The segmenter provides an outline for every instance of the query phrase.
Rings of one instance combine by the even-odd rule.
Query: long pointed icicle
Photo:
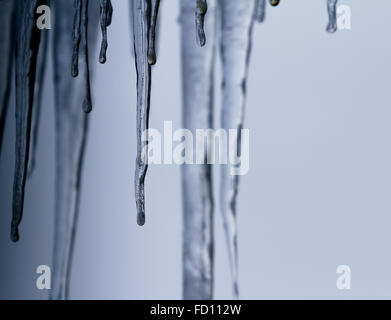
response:
[[[152,22],[153,12],[156,13],[156,20],[158,11],[156,7],[160,1],[144,0],[135,0],[130,3],[131,19],[134,22],[132,27],[137,77],[137,153],[135,175],[135,193],[137,212],[137,223],[141,226],[145,224],[145,199],[144,184],[148,166],[148,151],[143,153],[148,147],[148,141],[143,141],[142,134],[148,130],[149,124],[150,97],[151,87],[151,66],[148,59],[149,49],[149,40]]]
[[[49,35],[47,30],[43,30],[41,33],[41,42],[38,55],[36,76],[35,83],[35,88],[33,108],[32,115],[32,123],[30,143],[29,161],[28,168],[28,177],[31,177],[33,173],[35,168],[37,148],[38,133],[40,118],[42,100],[44,81],[45,72],[46,68],[47,55],[48,41]]]
[[[111,0],[99,0],[100,6],[100,22],[102,33],[101,51],[100,52],[99,59],[100,63],[104,64],[106,61],[106,54],[108,46],[107,35],[107,28],[111,23],[113,10],[111,2]]]
[[[246,85],[251,47],[252,27],[253,29],[255,1],[230,1],[220,0],[220,4],[222,20],[221,25],[221,50],[223,74],[223,103],[221,119],[223,128],[227,131],[234,129],[237,130],[235,147],[237,152],[236,154],[240,153],[241,141],[241,129],[243,125],[244,114],[246,95]],[[236,211],[236,203],[238,191],[238,176],[231,175],[231,165],[226,165],[222,167],[221,184],[221,205],[223,218],[223,222],[227,240],[233,284],[233,294],[236,299],[239,295],[238,280],[238,259],[237,236]],[[233,145],[230,140],[230,148]]]
[[[10,94],[10,87],[12,75],[13,53],[14,45],[15,21],[14,23],[15,0],[4,0],[0,2],[0,40],[1,44],[0,49],[0,58],[1,56],[0,65],[0,153],[1,155],[3,137]]]
[[[192,165],[182,166],[183,212],[183,298],[204,300],[213,298],[213,267],[214,263],[213,246],[214,233],[213,228],[213,213],[212,178],[212,166],[208,164]],[[181,26],[181,42],[183,97],[183,108],[182,115],[184,128],[189,129],[195,137],[196,129],[208,129],[213,127],[213,102],[214,72],[216,45],[216,0],[209,0],[209,12],[204,26],[208,36],[208,42],[203,49],[194,41],[194,27],[193,16],[195,8],[195,0],[179,0],[181,8],[180,22]],[[200,152],[207,152],[212,150],[200,150]]]
[[[86,88],[86,93],[82,107],[83,111],[87,113],[91,112],[92,108],[91,94],[90,81],[89,69],[88,48],[88,12],[89,0],[74,0],[74,7],[73,30],[73,42],[72,65],[72,76],[77,77],[79,73],[79,59],[80,43],[81,45],[84,58],[84,67],[86,71],[86,75],[84,79],[84,85]]]
[[[13,195],[13,213],[11,227],[11,240],[15,242],[19,240],[19,236],[18,227],[21,221],[23,213],[24,195],[29,155],[31,120],[36,66],[36,62],[40,40],[40,33],[35,24],[35,12],[36,8],[39,4],[44,2],[37,0],[20,0],[18,3],[17,20],[18,26],[18,35],[16,49],[16,116],[16,142],[15,169]]]
[[[206,37],[204,28],[204,24],[205,16],[207,12],[208,8],[207,1],[205,0],[196,0],[196,11],[195,15],[196,23],[196,30],[197,40],[200,46],[204,46],[206,42]]]
[[[53,59],[55,94],[55,127],[56,135],[55,200],[55,221],[52,288],[50,292],[50,299],[67,299],[69,295],[69,287],[71,266],[79,209],[81,178],[89,120],[89,116],[80,110],[82,104],[86,95],[86,88],[85,83],[87,76],[84,60],[84,55],[80,53],[80,75],[76,79],[71,76],[69,70],[72,60],[73,47],[71,30],[73,13],[72,4],[69,0],[55,0],[54,5],[54,11],[56,26],[53,30]],[[94,53],[99,29],[99,7],[92,1],[90,12],[90,37],[91,48]]]
[[[337,0],[327,0],[327,4],[329,20],[326,31],[330,33],[335,33],[337,30]]]

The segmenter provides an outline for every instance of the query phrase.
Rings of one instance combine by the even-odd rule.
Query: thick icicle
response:
[[[144,184],[148,166],[148,151],[143,153],[148,147],[148,141],[143,141],[142,136],[149,126],[150,93],[151,89],[151,66],[148,61],[149,45],[149,39],[151,28],[152,12],[158,13],[157,7],[159,1],[145,0],[133,0],[130,6],[133,24],[131,29],[133,32],[133,39],[137,77],[137,153],[135,175],[135,193],[137,212],[137,223],[141,226],[145,224],[145,201]]]
[[[204,29],[204,24],[205,16],[207,12],[208,8],[207,1],[205,0],[196,0],[196,15],[195,13],[196,21],[196,30],[197,40],[200,46],[204,46],[206,42],[206,37]]]
[[[49,35],[47,30],[43,30],[41,33],[41,42],[38,55],[36,76],[35,83],[35,87],[33,107],[32,114],[32,122],[30,144],[29,160],[28,169],[28,178],[33,174],[35,168],[37,143],[38,135],[39,124],[41,109],[43,89],[44,82],[44,78],[46,67],[47,54],[48,42]]]
[[[266,0],[256,0],[255,15],[255,19],[260,23],[264,22],[266,14]]]
[[[153,6],[152,14],[151,19],[151,23],[148,38],[148,62],[151,66],[152,65],[156,64],[156,30],[158,21],[158,17],[160,2],[160,0],[152,0]]]
[[[243,124],[246,93],[246,85],[251,47],[252,27],[253,27],[255,3],[254,1],[230,1],[220,0],[221,15],[222,19],[221,26],[221,51],[223,74],[223,103],[221,119],[223,128],[227,131],[233,129],[237,129],[236,144],[230,143],[230,149],[234,144],[236,154],[240,153],[241,143],[241,129]],[[238,191],[238,176],[231,175],[231,165],[224,165],[222,169],[221,184],[221,205],[224,225],[228,247],[233,283],[233,291],[234,297],[238,297],[239,292],[238,283],[238,260],[236,210],[236,203]]]
[[[107,35],[107,28],[111,23],[113,10],[111,2],[111,0],[99,0],[100,6],[100,22],[102,33],[101,52],[100,50],[99,60],[102,64],[106,62],[106,54],[108,46]]]
[[[207,164],[193,165],[182,166],[183,206],[183,299],[213,299],[213,233],[213,212],[212,179],[211,165]],[[209,0],[209,11],[205,24],[205,29],[208,34],[208,42],[204,48],[200,48],[194,40],[194,27],[193,16],[195,8],[195,0],[180,0],[181,11],[180,20],[181,25],[182,59],[183,109],[182,114],[184,128],[190,130],[195,137],[196,129],[207,129],[213,127],[213,90],[216,41],[216,0]],[[207,152],[212,150],[200,150],[196,152]]]
[[[0,47],[0,119],[0,155],[1,153],[5,121],[9,102],[10,88],[12,73],[13,56],[15,29],[14,14],[16,1],[12,0],[0,0],[0,41],[2,45]]]
[[[31,121],[35,80],[36,63],[40,39],[40,33],[35,24],[35,10],[39,4],[44,4],[44,1],[34,0],[19,0],[17,12],[18,34],[16,49],[16,127],[15,170],[13,194],[13,213],[11,227],[11,239],[15,242],[19,240],[19,236],[18,227],[21,221],[23,213],[24,194],[29,156]]]
[[[56,26],[53,30],[53,58],[55,93],[56,164],[55,171],[55,221],[52,288],[50,292],[52,299],[64,299],[68,298],[71,263],[79,209],[81,177],[87,133],[89,116],[80,110],[81,106],[86,95],[86,86],[87,74],[83,54],[80,54],[81,63],[80,68],[80,74],[78,78],[72,78],[69,70],[72,60],[72,18],[73,14],[72,3],[68,0],[55,0],[53,4]],[[94,53],[97,39],[99,27],[99,13],[97,5],[92,2],[90,12],[90,38],[91,48]]]
[[[328,10],[329,22],[327,26],[327,32],[331,33],[335,33],[337,30],[337,15],[336,11],[337,7],[337,0],[327,0],[327,6]]]
[[[73,30],[73,42],[72,65],[72,76],[77,77],[79,73],[79,58],[80,44],[82,40],[82,50],[84,59],[84,66],[86,74],[84,81],[84,85],[86,88],[84,101],[82,105],[83,111],[87,113],[91,112],[92,108],[91,94],[90,81],[89,69],[88,48],[88,12],[89,0],[74,0],[74,7]]]

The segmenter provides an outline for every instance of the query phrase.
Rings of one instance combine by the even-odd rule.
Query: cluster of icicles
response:
[[[55,91],[56,155],[55,234],[51,299],[64,299],[68,297],[70,267],[78,213],[80,184],[89,113],[92,109],[88,49],[95,49],[97,27],[100,21],[102,38],[99,62],[105,64],[107,46],[107,28],[111,23],[113,11],[111,0],[73,0],[52,0],[0,0],[0,20],[13,28],[0,28],[0,39],[2,43],[0,67],[0,111],[0,148],[3,135],[6,113],[9,102],[11,78],[15,75],[16,119],[16,149],[11,236],[12,241],[19,241],[18,227],[22,218],[26,179],[33,171],[48,39],[48,31],[39,31],[36,26],[36,8],[41,5],[51,5],[55,18],[52,40]],[[252,29],[255,21],[262,22],[265,16],[266,0],[180,0],[183,79],[183,117],[184,127],[190,130],[212,127],[213,111],[213,68],[217,41],[220,41],[223,70],[223,96],[222,127],[226,129],[241,128],[243,123],[248,65],[251,47]],[[211,299],[213,295],[213,209],[211,165],[189,166],[184,165],[183,170],[184,236],[183,241],[183,298],[188,299]],[[149,143],[142,140],[142,132],[148,128],[151,84],[151,66],[156,63],[155,40],[160,0],[130,0],[130,6],[137,78],[137,154],[135,180],[135,193],[137,209],[137,223],[142,226],[145,222],[145,209],[144,182],[148,166],[142,160],[141,151]],[[221,204],[231,267],[234,298],[238,298],[238,260],[236,214],[236,200],[238,192],[238,178],[230,175],[228,167],[222,170]],[[329,16],[328,32],[336,32],[336,10],[337,0],[327,0]],[[279,0],[269,0],[272,7],[279,4]],[[236,146],[240,151],[240,136]],[[216,24],[217,17],[221,18],[221,24]]]

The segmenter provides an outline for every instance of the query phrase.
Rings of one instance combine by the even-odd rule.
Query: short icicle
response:
[[[337,2],[339,1],[335,0],[327,0],[327,5],[329,20],[326,30],[330,33],[335,33],[337,30]]]
[[[206,37],[204,28],[204,24],[205,16],[207,12],[208,9],[207,0],[196,0],[196,15],[195,13],[196,21],[196,30],[197,40],[200,46],[204,46],[206,42]]]
[[[102,32],[102,36],[101,47],[99,58],[100,63],[104,64],[106,61],[106,55],[108,46],[107,33],[107,27],[110,26],[112,18],[113,9],[112,7],[111,0],[99,0],[100,6],[100,23]]]
[[[148,61],[150,65],[152,65],[156,64],[156,31],[158,20],[158,16],[160,4],[160,0],[153,0],[152,3],[153,3],[153,7],[151,19],[150,28],[148,38]]]
[[[266,0],[256,0],[255,15],[255,19],[260,23],[264,22],[266,14]]]
[[[91,92],[89,69],[88,48],[88,14],[89,0],[74,0],[73,32],[73,42],[72,65],[72,76],[77,77],[79,73],[79,56],[80,46],[81,44],[84,60],[84,66],[86,74],[84,80],[84,85],[86,88],[84,100],[82,108],[85,113],[89,113],[92,109]]]

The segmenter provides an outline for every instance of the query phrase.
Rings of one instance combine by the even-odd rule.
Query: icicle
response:
[[[38,55],[37,65],[37,69],[35,83],[35,87],[33,107],[32,114],[32,123],[30,143],[29,161],[28,168],[28,178],[30,178],[34,172],[36,159],[36,154],[39,124],[41,108],[44,80],[45,71],[46,67],[47,54],[48,40],[48,31],[44,29],[41,33],[41,42]]]
[[[137,154],[135,176],[135,193],[137,212],[137,223],[141,226],[145,224],[145,203],[144,184],[148,166],[147,164],[148,150],[144,155],[143,150],[147,150],[148,146],[148,141],[143,141],[142,134],[148,129],[149,125],[150,94],[151,88],[151,66],[148,61],[149,47],[149,38],[152,24],[157,24],[151,22],[154,13],[157,17],[159,1],[145,0],[134,0],[130,6],[133,24],[132,28],[137,76]]]
[[[244,114],[246,91],[245,93],[251,45],[252,30],[255,5],[255,1],[228,1],[220,0],[220,4],[222,20],[221,27],[221,50],[223,74],[223,91],[222,126],[227,132],[232,129],[238,129],[235,145],[236,149],[240,154],[240,147],[241,141],[240,137]],[[231,165],[226,165],[222,167],[221,192],[221,205],[224,225],[228,247],[233,283],[233,295],[237,298],[239,294],[238,281],[238,258],[236,214],[236,203],[238,191],[238,176],[231,176]],[[230,144],[230,148],[234,144]]]
[[[87,113],[91,112],[92,108],[91,95],[90,81],[89,70],[88,47],[88,8],[89,0],[74,0],[74,9],[73,32],[73,42],[72,65],[72,76],[77,78],[79,71],[79,57],[80,43],[83,39],[82,46],[82,50],[84,59],[86,74],[84,86],[86,87],[86,95],[82,107],[84,112]]]
[[[56,141],[55,146],[56,150],[55,185],[55,220],[52,287],[50,293],[51,299],[68,299],[71,265],[72,257],[79,210],[81,179],[87,133],[89,120],[89,116],[80,110],[81,106],[86,95],[86,87],[87,73],[84,54],[80,54],[81,63],[79,77],[74,79],[69,72],[69,67],[72,61],[72,18],[73,14],[72,3],[68,0],[55,0],[54,5],[54,11],[56,26],[53,30],[53,59],[55,94],[55,121]],[[94,51],[99,29],[99,14],[97,5],[92,1],[90,13],[90,41],[92,51]]]
[[[260,23],[264,22],[266,13],[266,0],[256,0],[255,17],[256,21]]]
[[[0,119],[0,153],[1,155],[3,136],[9,100],[11,79],[12,77],[12,73],[13,55],[15,30],[14,14],[16,1],[12,0],[4,0],[0,2],[0,41],[2,45],[0,47]]]
[[[72,75],[73,77],[77,77],[79,73],[79,53],[81,37],[81,17],[82,1],[84,0],[74,0],[74,6],[73,27],[73,43],[72,64]]]
[[[270,0],[270,5],[274,6],[278,6],[280,2],[280,0]]]
[[[156,39],[156,32],[158,17],[159,8],[160,4],[160,0],[153,0],[153,9],[151,19],[151,23],[148,38],[148,61],[150,65],[152,65],[156,64],[156,43],[155,45]]]
[[[204,300],[213,298],[213,213],[212,178],[211,165],[183,165],[182,170],[183,210],[183,298]],[[195,137],[196,129],[207,129],[213,127],[213,102],[214,72],[216,45],[216,0],[209,0],[209,11],[205,24],[205,29],[208,34],[208,43],[204,48],[200,48],[193,38],[194,30],[193,16],[195,8],[195,0],[179,0],[181,8],[180,20],[181,26],[181,42],[183,97],[183,108],[182,115],[184,128],[189,129]]]
[[[329,22],[327,26],[327,32],[331,33],[335,33],[337,30],[337,18],[336,14],[337,0],[327,0],[328,13],[329,17]]]
[[[106,61],[106,54],[108,45],[107,38],[107,28],[111,23],[113,10],[111,2],[111,0],[99,0],[100,6],[100,21],[102,33],[102,37],[101,48],[99,59],[100,63],[104,64]]]
[[[35,24],[35,9],[41,2],[38,0],[19,0],[18,5],[17,19],[18,25],[18,36],[16,50],[16,143],[15,170],[13,194],[13,214],[11,226],[11,239],[15,242],[19,240],[19,236],[18,227],[21,221],[23,212],[24,193],[29,155],[30,134],[31,126],[31,118],[33,102],[32,98],[34,90],[35,80],[36,62],[40,38],[40,33]]]
[[[206,0],[196,0],[196,22],[197,40],[200,46],[204,46],[206,42],[206,38],[204,28],[204,20],[208,9],[207,2]]]

